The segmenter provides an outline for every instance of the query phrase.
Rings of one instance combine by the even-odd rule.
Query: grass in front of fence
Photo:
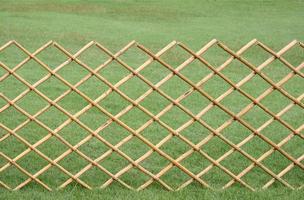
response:
[[[132,199],[177,199],[243,199],[245,195],[246,199],[287,199],[287,197],[291,199],[302,199],[303,192],[300,190],[296,190],[292,191],[287,189],[281,188],[272,189],[268,190],[264,190],[257,192],[248,192],[248,190],[244,190],[237,188],[219,191],[204,190],[200,188],[188,188],[184,190],[177,192],[169,192],[155,188],[153,188],[139,192],[136,192],[114,186],[103,190],[98,190],[88,191],[81,188],[72,188],[70,189],[50,192],[32,189],[31,188],[27,189],[17,192],[11,192],[3,191],[3,196],[0,196],[4,199],[18,199],[22,198],[27,199],[32,199],[33,197],[37,199],[95,199]]]
[[[280,1],[277,5],[271,1],[261,1],[251,2],[250,10],[245,2],[205,2],[196,6],[196,2],[183,3],[161,2],[147,3],[140,6],[133,2],[90,2],[85,4],[81,2],[70,3],[62,1],[51,4],[45,3],[5,3],[0,9],[1,25],[5,27],[0,35],[1,44],[11,39],[15,39],[26,47],[33,51],[48,40],[54,39],[74,53],[92,38],[115,51],[134,38],[156,52],[174,38],[183,41],[195,50],[214,37],[226,41],[235,51],[251,39],[256,37],[278,50],[295,38],[303,41],[301,21],[303,3],[296,1],[285,3]],[[137,78],[133,78],[118,88],[134,100],[150,88]],[[89,134],[74,122],[60,131],[60,135],[72,144],[76,144]],[[32,84],[45,75],[47,71],[31,61],[17,72]],[[109,88],[95,78],[91,78],[78,88],[94,100]],[[135,137],[130,140],[119,148],[135,160],[150,149]],[[220,163],[236,174],[240,172],[252,162],[237,153],[233,154]],[[32,92],[16,104],[33,114],[48,104]],[[276,114],[291,102],[277,92],[273,92],[261,102]],[[215,188],[219,188],[226,184],[231,178],[215,166],[202,178]],[[94,131],[108,119],[94,107],[79,118]],[[69,88],[54,78],[36,88],[53,99]],[[99,104],[115,115],[129,103],[113,92]],[[53,137],[37,148],[50,157],[54,159],[68,148]],[[215,137],[201,148],[216,160],[231,148]],[[191,87],[177,78],[173,78],[160,88],[175,99]],[[96,158],[109,149],[94,137],[78,149],[92,158]],[[175,129],[191,118],[178,109],[175,108],[159,118]],[[88,103],[73,92],[58,103],[72,114],[83,108]],[[99,134],[114,144],[130,134],[114,122]],[[75,174],[89,163],[73,152],[58,163]],[[48,163],[32,152],[17,162],[33,174]],[[112,63],[99,73],[114,84],[129,73],[122,66]],[[169,102],[153,91],[141,104],[155,114],[161,111]],[[58,72],[71,83],[76,83],[89,72],[75,64],[71,64]],[[47,132],[32,122],[17,133],[32,143],[47,135]],[[1,143],[1,151],[12,158],[24,151],[25,146],[11,136]],[[137,108],[127,114],[121,117],[121,121],[136,129],[150,118]],[[53,166],[45,173],[38,177],[55,188],[69,178]],[[221,102],[236,114],[251,101],[234,92]],[[210,102],[196,92],[180,102],[196,114]],[[196,61],[181,72],[195,83],[211,71]],[[251,72],[239,62],[234,62],[222,72],[236,83]],[[140,73],[155,84],[168,74],[168,70],[158,64],[154,63]],[[55,109],[51,109],[37,118],[54,129],[68,118]],[[223,131],[224,135],[236,144],[251,133],[235,122]],[[272,178],[257,167],[242,178],[251,185],[258,188]],[[175,158],[191,148],[175,137],[160,148]],[[215,98],[230,87],[218,77],[214,77],[201,87]],[[278,173],[290,163],[280,153],[275,152],[261,163]],[[0,87],[2,93],[12,99],[26,88],[10,76]],[[219,109],[214,108],[201,118],[216,129],[230,117]],[[269,149],[269,145],[256,137],[241,148],[256,158]],[[110,177],[93,167],[80,177],[94,187],[98,187]],[[11,166],[1,174],[0,179],[13,187],[24,181],[27,177]],[[174,166],[161,178],[175,188],[190,178]],[[94,69],[108,58],[97,49],[91,49],[79,58]],[[25,120],[24,116],[10,108],[1,114],[0,121],[12,129]],[[277,143],[289,134],[288,130],[278,123],[274,123],[261,132]],[[129,163],[114,153],[99,163],[114,174]],[[181,163],[196,173],[211,163],[195,152]],[[140,164],[154,174],[170,163],[156,153]],[[155,144],[169,134],[164,128],[154,123],[141,134]],[[134,69],[141,65],[148,57],[135,48],[120,57]],[[256,107],[242,118],[257,128],[271,117]],[[181,133],[196,144],[210,133],[196,123]],[[12,48],[1,54],[0,60],[12,68],[26,56],[17,49]],[[65,56],[58,51],[52,50],[41,53],[38,57],[53,68],[66,60]],[[120,178],[136,188],[150,178],[134,168]],[[296,128],[303,124],[304,113],[302,109],[295,107],[281,117]],[[177,48],[161,57],[175,68],[190,55]],[[241,88],[256,97],[270,86],[259,78],[256,78]],[[214,47],[203,56],[215,66],[222,64],[230,55]],[[277,82],[291,71],[276,62],[263,71]],[[259,48],[253,48],[243,56],[257,66],[270,56]],[[295,77],[283,87],[296,98],[303,93],[303,80]],[[295,157],[302,155],[303,140],[295,137],[283,149]],[[283,178],[296,187],[303,183],[303,170],[295,168]],[[303,61],[303,50],[295,48],[285,56],[295,67]],[[227,197],[244,189],[237,182],[232,190],[221,193],[205,192],[206,197],[219,198],[223,194]],[[201,194],[199,184],[192,184],[179,194],[194,197]],[[283,186],[275,181],[268,193],[263,191],[261,195],[270,196]],[[168,195],[162,193],[159,185],[152,183],[153,194]],[[111,195],[123,190],[118,186],[105,190]],[[35,183],[30,183],[26,190],[40,191]],[[150,196],[149,190],[137,195]],[[0,166],[6,163],[5,159],[0,159]],[[72,183],[67,189],[77,187]],[[77,188],[75,194],[83,195]],[[243,21],[238,21],[239,16],[243,16]],[[133,193],[122,191],[127,196]],[[225,18],[221,17],[222,12],[226,13]],[[6,72],[1,68],[1,76]],[[6,103],[1,99],[1,107]],[[242,29],[246,24],[247,30]],[[9,197],[11,194],[3,192]],[[300,191],[293,194],[299,195]]]

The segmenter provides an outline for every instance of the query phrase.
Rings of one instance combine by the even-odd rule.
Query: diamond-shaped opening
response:
[[[67,175],[58,168],[59,167],[54,166],[50,166],[45,172],[41,174],[38,178],[46,184],[50,186],[52,188],[56,188],[62,184],[65,181],[70,177]]]
[[[169,126],[174,129],[174,130],[178,128],[191,119],[191,116],[190,116],[179,108],[175,106],[172,108],[162,116],[160,117],[160,121],[161,120]]]
[[[52,137],[48,139],[42,144],[37,147],[37,149],[41,151],[43,153],[50,158],[54,160],[55,159],[62,155],[65,151],[69,150],[69,147],[64,144],[58,139],[53,136],[54,137]]]
[[[254,107],[250,109],[247,113],[244,114],[241,118],[254,128],[256,129],[263,125],[264,123],[270,119],[271,119],[271,116],[259,107],[258,106],[254,106]]]
[[[187,52],[187,51],[182,48],[178,46],[175,46],[169,50],[161,56],[160,55],[161,60],[162,60],[167,63],[173,68],[176,68],[186,61],[187,59],[191,57],[191,54]]]
[[[140,186],[148,180],[149,180],[150,176],[149,176],[140,170],[136,168],[131,168],[133,169],[127,170],[129,171],[125,173],[120,177],[121,179],[122,180],[128,184],[134,187],[134,188],[138,188]]]
[[[185,142],[181,139],[175,136],[176,137],[173,137],[160,147],[160,149],[174,159],[178,158],[179,157],[183,154],[188,150],[191,149],[191,146],[190,146]]]
[[[116,152],[112,152],[111,154],[101,161],[98,163],[103,166],[109,171],[113,174],[115,174],[121,170],[130,163],[123,157],[117,153]]]
[[[11,158],[14,158],[20,154],[27,149],[27,146],[14,136],[10,135],[12,136],[7,137],[4,141],[1,141],[0,150],[1,152]]]
[[[4,75],[9,73],[4,69],[1,67],[0,68],[0,80],[2,80]]]
[[[280,182],[275,179],[274,178],[275,182],[271,183],[271,185],[265,188],[273,189],[274,188],[275,189],[280,188],[284,188],[285,187],[286,189],[287,186]]]
[[[30,143],[33,144],[44,137],[48,134],[48,132],[47,130],[43,128],[34,121],[31,121],[17,131],[17,134],[26,140]]]
[[[262,94],[265,91],[269,88],[271,87],[264,79],[257,75],[254,75],[253,77],[249,79],[250,80],[242,84],[240,88],[245,92],[254,98],[256,98]]]
[[[71,92],[63,98],[63,99],[58,102],[59,105],[71,114],[74,114],[81,110],[87,105],[90,103],[87,101],[81,96],[77,93],[75,92]]]
[[[203,126],[198,122],[195,122],[188,126],[184,129],[179,132],[181,135],[185,137],[193,143],[196,144],[200,143],[203,140],[209,135],[212,133],[209,130]]]
[[[45,95],[50,99],[54,100],[60,96],[70,88],[67,86],[62,82],[53,76],[52,76],[39,85],[37,87],[38,90]]]
[[[113,181],[109,186],[110,187],[106,187],[105,191],[106,190],[108,189],[106,188],[111,188],[111,191],[113,189],[118,190],[116,189],[121,190],[126,190],[126,187],[117,181]],[[101,187],[101,188],[105,188],[105,187],[104,183]],[[105,183],[109,184],[106,182],[105,182]]]
[[[108,175],[103,171],[97,167],[95,166],[93,166],[82,174],[79,178],[85,182],[87,183],[94,188],[100,187],[104,182],[110,178],[110,176]]]
[[[139,67],[148,60],[149,60],[150,56],[135,46],[133,46],[130,48],[119,57],[121,60],[129,66],[133,68],[133,69],[137,69]]]
[[[175,166],[172,168],[163,175],[161,176],[161,180],[162,180],[167,183],[171,183],[169,185],[174,189],[176,189],[190,178],[187,174],[177,167]]]
[[[147,185],[147,187],[142,188],[142,184],[140,190],[148,188],[151,189],[155,190],[154,189],[159,191],[160,190],[168,189],[166,187],[162,185],[157,181],[153,181],[153,182]],[[147,182],[150,180],[151,180],[150,178]]]
[[[155,115],[162,111],[165,107],[170,104],[170,101],[168,100],[157,92],[155,91],[152,92],[140,102],[140,105],[144,107],[148,110]]]
[[[132,139],[122,145],[122,146],[118,148],[125,153],[134,160],[138,159],[139,158],[145,154],[146,152],[150,150],[150,147],[142,141],[136,137],[133,137]]]
[[[110,83],[114,85],[115,84],[125,77],[129,74],[130,74],[130,71],[116,61],[115,60],[110,63],[104,68],[98,72],[101,76],[108,80]]]
[[[54,46],[49,46],[49,47],[45,49],[37,55],[36,56],[37,58],[45,64],[52,69],[54,69],[58,67],[58,66],[62,64],[66,61],[67,61],[69,57],[66,55],[64,53]]]
[[[249,184],[250,185],[254,188],[262,188],[263,185],[273,177],[271,176],[261,168],[258,166],[254,166],[251,170],[242,177],[242,180]]]
[[[70,191],[74,189],[75,190],[81,190],[85,188],[84,186],[75,180],[74,181],[70,183],[66,186],[65,185],[65,190]]]
[[[198,152],[196,151],[195,151],[192,153],[180,162],[182,165],[194,174],[196,175],[198,174],[207,168],[211,163],[210,161]]]
[[[113,122],[106,126],[108,127],[104,129],[98,134],[100,135],[109,142],[114,145],[118,143],[131,134],[125,129],[115,122]]]
[[[299,66],[302,63],[304,59],[304,48],[302,47],[298,44],[294,46],[285,53],[284,53],[282,57],[289,62],[289,63],[295,67]]]
[[[229,115],[220,108],[217,106],[214,106],[200,118],[213,128],[216,129],[219,127],[229,119],[232,117]]]
[[[304,78],[301,77],[297,75],[295,76],[294,76],[281,86],[285,91],[286,91],[292,96],[296,98],[303,94],[303,92]],[[303,99],[302,97],[302,101],[303,103]]]
[[[110,60],[110,56],[108,55],[103,51],[101,49],[94,45],[87,49],[83,52],[82,52],[78,58],[80,60],[92,69],[95,69],[106,62],[109,58]]]
[[[38,188],[42,190],[43,191],[47,191],[46,188],[44,188],[41,184],[34,180],[30,178],[29,178],[25,181],[30,181],[26,184],[24,185],[19,189],[26,190],[30,190],[34,188],[34,189],[38,189]],[[19,186],[23,183],[21,183],[16,187],[21,187]],[[41,181],[40,178],[39,180]],[[48,186],[49,188],[49,185]]]
[[[211,73],[212,73],[212,70],[211,70],[200,61],[196,60],[195,60],[189,64],[181,70],[181,74],[182,74],[194,83],[197,83],[204,79],[205,77]]]
[[[242,63],[241,62],[237,60],[233,60],[231,63],[222,70],[221,71],[222,74],[231,81],[235,84],[239,82],[245,78],[248,75],[253,71],[250,69]]]
[[[291,100],[286,97],[281,93],[278,91],[276,90],[272,92],[271,93],[261,100],[261,104],[262,104],[268,109],[274,113],[277,113],[284,109],[285,107],[291,103]]]
[[[230,110],[235,113],[238,113],[243,109],[249,104],[251,103],[251,100],[249,99],[239,92],[235,90],[227,96],[221,101],[222,105],[223,105]]]
[[[150,89],[150,86],[145,83],[144,81],[137,77],[134,77],[130,79],[129,80],[119,87],[119,90],[125,94],[132,99],[135,100],[145,93],[146,91]]]
[[[215,136],[210,139],[209,139],[208,143],[205,144],[201,147],[202,151],[206,152],[207,154],[215,160],[222,156],[222,155],[228,151],[232,148],[221,139]]]
[[[10,133],[2,128],[1,126],[0,128],[0,142],[4,141],[6,138],[10,136]]]
[[[191,88],[191,86],[185,82],[185,81],[180,78],[176,76],[174,76],[163,84],[160,88],[160,89],[168,95],[175,99],[182,95],[183,94]]]
[[[220,164],[225,167],[234,174],[236,175],[243,171],[246,167],[252,163],[250,160],[239,152],[238,151],[234,151],[227,157],[222,161],[221,162]]]
[[[11,106],[1,112],[0,118],[0,122],[7,127],[13,130],[15,128],[27,119],[27,117],[16,109],[13,107]]]
[[[0,168],[5,167],[3,166],[9,163],[3,156],[2,156],[0,156]]]
[[[0,86],[0,90],[3,94],[5,96],[11,99],[15,98],[16,97],[22,93],[23,91],[27,89],[27,86],[25,85],[21,82],[11,75],[6,78],[7,79],[2,80]]]
[[[242,57],[252,64],[257,67],[261,65],[263,63],[269,58],[273,56],[261,47],[259,45],[255,45],[253,46],[246,50],[247,51],[243,53]]]
[[[292,162],[283,155],[279,152],[278,151],[274,151],[274,152],[262,161],[261,163],[266,166],[266,167],[270,169],[276,174],[277,174],[287,167],[287,166]]]
[[[290,140],[281,147],[282,149],[295,158],[303,157],[304,153],[303,144],[304,146],[304,140],[301,138],[297,136],[293,136]]]
[[[148,140],[155,145],[157,144],[169,135],[171,135],[170,134],[167,129],[166,129],[158,123],[156,122],[152,122],[152,124],[150,125],[141,132],[140,134]]]
[[[198,190],[207,189],[206,187],[197,181],[194,181],[190,183],[190,184],[184,186],[181,188],[179,189],[184,189],[185,187],[186,186],[187,189],[185,190],[189,191],[193,191],[193,192]],[[205,179],[204,181],[206,182]]]
[[[225,81],[220,77],[217,75],[215,75],[201,86],[201,89],[210,95],[211,97],[216,98],[220,96],[224,93],[229,89],[232,87]]]
[[[1,96],[0,101],[0,109],[1,109],[6,105],[8,105],[7,101],[5,101]]]
[[[162,170],[168,165],[170,164],[170,161],[169,161],[165,158],[156,152],[151,150],[149,156],[141,162],[141,166],[142,166],[146,169],[152,173],[156,175],[157,174]]]
[[[104,154],[108,149],[109,151],[109,147],[107,146],[101,141],[95,137],[92,138],[79,147],[79,150],[89,157],[93,159],[95,159],[99,157]]]
[[[301,126],[304,122],[304,109],[297,105],[295,105],[285,113],[281,118],[283,120],[293,127],[295,129]]]
[[[288,129],[279,122],[277,121],[273,121],[272,123],[267,126],[261,131],[259,132],[268,138],[272,141],[277,144],[291,133],[291,130]]]
[[[221,169],[217,167],[212,167],[203,177],[202,175],[202,179],[206,181],[211,187],[217,189],[221,189],[224,185],[227,182],[231,180],[231,177],[228,175]]]
[[[18,100],[16,104],[28,113],[32,115],[33,115],[40,111],[40,110],[48,105],[49,105],[47,101],[39,95],[33,91],[30,91],[30,92],[19,100]]]
[[[49,73],[46,68],[45,68],[34,60],[31,60],[25,64],[16,71],[16,73],[20,76],[26,81],[31,84],[33,84],[40,80],[41,79]]]
[[[263,155],[266,151],[270,150],[272,146],[271,146],[258,136],[254,136],[253,138],[244,144],[242,145],[241,149],[245,151],[245,152],[249,154],[253,157],[257,159],[258,158]]]
[[[71,84],[74,85],[82,79],[88,74],[89,74],[88,70],[78,64],[74,62],[72,62],[66,65],[57,72],[61,77]]]
[[[150,117],[144,112],[138,108],[136,107],[135,107],[121,117],[120,116],[120,120],[126,124],[131,128],[134,130],[137,130],[139,128],[148,121],[151,117]]]
[[[79,117],[80,121],[82,122],[86,125],[93,130],[95,130],[101,126],[103,124],[110,118],[102,112],[97,108],[96,107],[92,107],[84,113]]]
[[[35,152],[31,151],[31,152],[27,154],[18,160],[17,163],[26,170],[30,173],[33,174],[37,172],[41,169],[46,165],[49,163],[49,162],[44,159],[39,155]]]
[[[68,117],[63,113],[61,111],[54,107],[50,107],[49,109],[40,115],[37,119],[46,125],[50,128],[54,130],[56,128],[62,124],[62,123],[68,119]]]
[[[76,145],[78,143],[87,136],[90,135],[88,134],[90,133],[75,122],[73,121],[61,129],[58,133],[61,137],[62,137],[72,145]]]
[[[141,76],[142,75],[153,84],[157,84],[158,83],[170,74],[171,74],[171,71],[164,66],[162,65],[158,62],[155,61],[153,62],[140,71]]]
[[[193,92],[189,93],[188,92],[186,98],[185,95],[180,103],[185,107],[190,110],[193,114],[197,114],[203,110],[210,102],[207,98],[203,96],[198,92],[194,90]]]
[[[73,174],[77,173],[79,171],[85,167],[85,166],[90,162],[86,160],[81,156],[75,152],[72,152],[72,153],[68,155],[62,160],[57,164],[59,164],[68,171]]]
[[[28,177],[27,175],[20,171],[17,167],[13,166],[10,166],[2,172],[0,174],[0,180],[4,182],[7,185],[12,188],[14,188],[20,184],[21,183],[25,181]]]
[[[205,60],[213,66],[215,67],[219,67],[220,66],[227,60],[232,56],[229,54],[220,47],[218,45],[214,45],[208,49],[202,56]]]
[[[241,142],[251,134],[252,132],[248,129],[242,125],[238,122],[236,121],[232,121],[232,123],[227,127],[221,131],[221,134],[229,140],[235,144],[237,144]]]
[[[131,103],[126,100],[121,96],[117,93],[116,92],[112,92],[102,100],[99,103],[99,105],[105,109],[113,115],[117,115],[119,113],[125,108],[131,104]]]
[[[107,85],[95,76],[93,76],[88,79],[82,84],[77,88],[86,95],[93,100],[94,100],[106,92],[109,88]]]
[[[296,165],[292,168],[292,169],[287,172],[282,178],[288,182],[288,183],[296,188],[300,188],[299,187],[304,185],[304,176],[303,169],[302,169]]]
[[[0,56],[0,61],[6,65],[8,67],[12,69],[13,68],[18,64],[28,57],[26,53],[25,53],[14,44],[13,44],[9,46],[8,47],[1,51]]]
[[[291,72],[291,70],[281,62],[278,60],[276,60],[274,61],[262,70],[262,73],[272,80],[275,83],[279,82],[281,80]]]

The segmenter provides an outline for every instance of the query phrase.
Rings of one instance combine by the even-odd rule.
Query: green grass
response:
[[[204,190],[200,188],[192,189],[187,189],[177,192],[169,192],[162,190],[154,189],[150,189],[139,192],[136,192],[125,189],[115,187],[102,190],[87,191],[80,188],[61,191],[47,192],[39,190],[28,189],[18,192],[6,192],[4,190],[1,194],[1,199],[70,199],[245,199],[290,199],[302,199],[303,191],[292,191],[284,189],[277,189],[267,190],[256,192],[248,192],[247,190],[237,189],[233,189],[218,191]]]
[[[49,1],[0,1],[0,46],[10,40],[16,40],[32,52],[50,40],[57,42],[73,53],[92,40],[99,42],[115,53],[130,41],[135,40],[156,52],[173,40],[181,41],[196,51],[212,39],[217,38],[236,51],[255,37],[277,51],[294,39],[304,42],[304,2],[299,0],[215,1],[211,0],[197,1]],[[17,192],[10,192],[0,188],[0,199],[27,198],[63,198],[120,198],[157,199],[184,198],[195,199],[201,198],[212,199],[253,199],[286,198],[301,199],[304,189],[291,191],[277,181],[266,190],[259,189],[272,178],[257,166],[241,179],[259,191],[252,192],[237,183],[227,190],[219,189],[232,179],[216,167],[201,178],[217,190],[206,190],[196,183],[191,184],[179,192],[168,192],[158,184],[152,184],[146,190],[139,192],[127,190],[115,182],[106,189],[89,191],[74,183],[69,184],[65,190],[49,193],[33,182]],[[73,121],[58,133],[71,144],[74,145],[90,134]],[[30,61],[16,72],[32,84],[48,73],[34,61]],[[150,87],[138,78],[133,78],[118,88],[132,99],[136,99]],[[31,122],[16,132],[33,144],[48,134],[46,130],[40,127],[35,122]],[[12,159],[25,150],[26,146],[11,135],[0,143],[0,151]],[[69,88],[53,77],[36,87],[53,100]],[[68,148],[53,136],[37,148],[50,158],[55,159]],[[16,103],[32,115],[45,106],[47,102],[31,92]],[[104,84],[93,77],[77,88],[94,100],[109,88]],[[27,88],[11,76],[0,83],[0,92],[10,99],[14,98]],[[107,117],[96,108],[92,108],[78,118],[94,131],[106,121]],[[75,63],[71,63],[57,72],[72,84],[76,83],[89,72]],[[35,173],[48,163],[35,153],[31,152],[16,162],[31,173]],[[174,106],[169,112],[159,118],[175,130],[191,118]],[[220,163],[237,175],[252,162],[235,152]],[[274,92],[260,102],[274,113],[281,111],[291,101],[278,92]],[[190,149],[189,145],[174,137],[159,148],[175,159]],[[165,92],[173,98],[177,98],[191,87],[179,78],[175,77],[160,87]],[[148,151],[149,147],[137,138],[132,138],[129,142],[119,148],[135,160]],[[99,104],[114,115],[130,104],[116,93],[112,93]],[[140,104],[155,115],[170,102],[154,91]],[[37,118],[54,130],[68,118],[55,108],[51,108]],[[235,83],[250,73],[249,69],[238,61],[234,61],[221,72]],[[0,113],[0,122],[11,129],[15,128],[27,118],[11,107]],[[232,148],[214,136],[202,149],[215,160]],[[72,114],[76,113],[88,103],[73,91],[58,103]],[[194,92],[180,103],[196,115],[210,102],[198,93]],[[114,145],[130,134],[116,123],[113,123],[99,134]],[[74,152],[58,163],[74,175],[89,163]],[[52,46],[37,57],[54,69],[68,58]],[[119,119],[136,130],[151,117],[137,109],[133,109]],[[228,89],[229,85],[216,76],[200,87],[215,99]],[[0,173],[0,180],[14,188],[28,177],[12,166]],[[251,102],[238,93],[234,92],[220,102],[236,114]],[[93,159],[98,157],[109,148],[94,137],[78,149]],[[114,62],[100,71],[101,75],[114,84],[130,72]],[[247,122],[255,129],[272,117],[256,106],[241,118]],[[234,121],[232,125],[222,131],[223,135],[236,144],[249,135],[250,131]],[[94,47],[84,52],[79,59],[94,69],[106,60],[107,56]],[[291,132],[278,122],[274,122],[261,132],[277,144]],[[211,72],[203,65],[196,61],[180,72],[195,83]],[[54,189],[69,178],[55,167],[51,167],[47,172],[38,177]],[[13,46],[0,53],[0,61],[12,68],[27,56]],[[134,46],[120,58],[134,69],[141,65],[149,57]],[[271,147],[256,136],[241,148],[257,159]],[[180,133],[196,145],[210,133],[196,122]],[[168,74],[169,70],[155,62],[141,72],[154,85]],[[278,174],[291,162],[279,153],[275,152],[261,163]],[[196,152],[180,163],[196,174],[211,163]],[[93,187],[97,188],[110,178],[95,167],[79,177]],[[229,115],[215,107],[201,118],[215,129],[229,119]],[[141,133],[155,145],[170,133],[155,122]],[[115,152],[99,163],[114,174],[129,163]],[[155,174],[170,163],[156,152],[140,164]],[[304,124],[304,111],[297,105],[281,117],[295,129]],[[262,71],[276,82],[280,80],[291,71],[276,60]],[[189,179],[187,175],[174,166],[161,179],[175,188]],[[258,76],[240,88],[255,97],[271,86]],[[160,58],[176,67],[191,56],[179,48],[175,48]],[[136,188],[150,178],[133,168],[119,178]],[[217,68],[230,56],[219,48],[211,48],[203,57]],[[264,62],[270,55],[257,46],[244,54],[244,58],[256,66]],[[296,158],[303,155],[304,140],[298,137],[294,137],[282,148]],[[297,97],[303,94],[304,79],[296,76],[282,86],[293,96]],[[282,177],[296,188],[304,184],[304,174],[302,169],[296,167]],[[304,49],[296,46],[283,56],[296,67],[304,61]],[[6,160],[0,157],[0,167],[6,164]],[[7,103],[0,98],[0,109]],[[0,67],[0,78],[5,74],[5,70]],[[5,130],[0,130],[0,138],[6,134]]]

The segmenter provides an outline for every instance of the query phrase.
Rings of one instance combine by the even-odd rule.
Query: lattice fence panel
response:
[[[304,74],[304,44],[294,40],[277,52],[257,40],[253,40],[235,52],[218,40],[212,40],[196,52],[180,42],[174,41],[155,53],[134,40],[114,54],[98,42],[91,41],[74,54],[56,42],[50,41],[32,53],[16,41],[10,41],[0,48],[0,128],[0,186],[15,191],[31,184],[37,184],[48,190],[55,188],[64,188],[75,183],[88,189],[95,188],[104,188],[116,183],[129,189],[142,190],[154,184],[168,190],[179,190],[191,184],[197,183],[205,188],[228,188],[234,185],[240,185],[251,190],[281,185],[294,189],[304,188]]]

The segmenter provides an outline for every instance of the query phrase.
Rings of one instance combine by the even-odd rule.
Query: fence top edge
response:
[[[14,44],[12,43],[18,44],[22,44],[22,43],[15,39],[11,39],[13,40],[4,41],[0,41],[0,44]],[[200,42],[208,43],[213,41],[217,41],[223,43],[224,43],[224,40],[216,39],[218,38],[213,38],[213,39],[202,41]],[[304,45],[304,42],[295,38],[284,42],[296,42],[301,44]],[[104,43],[96,40],[88,40],[84,42],[87,44],[90,43],[97,43],[102,44]],[[165,43],[169,43],[173,42],[180,43],[178,42],[184,43],[185,41],[173,39],[167,42],[163,42]],[[45,41],[47,42],[43,42],[44,44],[47,43],[61,43],[56,40],[52,40],[52,39],[50,40]],[[264,42],[266,41],[255,38],[250,39],[252,40],[248,40],[248,42],[253,40],[257,42]],[[141,43],[144,41],[137,40],[133,39],[135,40],[131,40],[127,43],[135,42],[136,43]],[[225,44],[227,42],[230,42],[230,40],[225,40]],[[245,41],[240,41],[243,42],[247,42]]]
[[[12,39],[14,40],[10,40],[5,43],[0,42],[0,52],[9,47],[14,44],[16,47],[25,51],[27,51],[27,49],[23,44],[18,42],[19,41]],[[219,40],[215,38],[210,40],[206,42],[202,42],[202,46],[210,46],[217,45],[224,46],[228,47],[227,41],[225,41]],[[39,49],[42,48],[42,49],[46,48],[50,46],[59,46],[63,47],[65,45],[60,45],[60,43],[55,40],[49,40],[49,41],[42,43],[40,47],[38,47]],[[95,40],[85,42],[83,45],[79,45],[81,49],[82,48],[88,46],[88,48],[94,45],[100,46],[105,48],[103,42],[99,42]],[[267,47],[270,49],[268,45],[260,40],[255,38],[254,38],[246,43],[244,42],[245,45],[249,45],[249,44],[262,46]],[[292,39],[294,40],[290,40],[290,42],[283,45],[285,47],[291,44],[295,45],[299,45],[299,47],[304,48],[304,42],[301,41],[296,39]],[[136,40],[131,40],[124,46],[147,46]],[[163,43],[169,45],[171,44],[180,46],[186,44],[185,42],[178,40],[173,40],[169,43],[165,42]],[[121,47],[124,48],[126,47]]]

